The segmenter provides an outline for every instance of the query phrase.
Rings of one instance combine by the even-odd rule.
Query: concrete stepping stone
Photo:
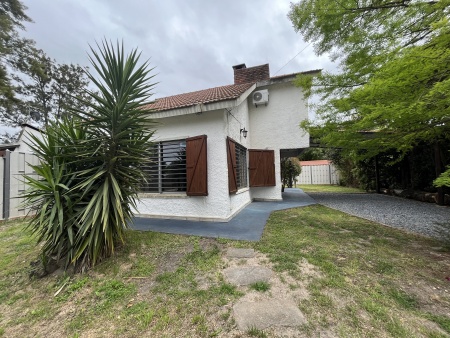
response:
[[[239,286],[243,286],[252,284],[258,282],[268,282],[273,273],[270,269],[264,267],[258,266],[243,266],[239,267],[234,267],[228,268],[223,271],[225,277],[228,282],[234,285]]]
[[[245,331],[254,328],[261,330],[271,327],[296,327],[307,323],[306,319],[303,314],[298,308],[295,303],[289,300],[264,300],[266,301],[254,302],[241,302],[236,304],[233,308],[234,318],[237,324],[238,330]]]
[[[255,255],[255,251],[254,249],[236,248],[228,248],[226,256],[229,258],[253,258]]]

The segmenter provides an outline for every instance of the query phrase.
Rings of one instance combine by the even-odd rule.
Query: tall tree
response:
[[[0,0],[0,122],[7,125],[16,126],[29,120],[31,112],[38,112],[42,118],[42,124],[48,125],[49,120],[60,118],[69,113],[69,107],[85,109],[86,105],[81,103],[89,98],[86,92],[89,82],[84,69],[78,65],[68,64],[58,64],[41,50],[36,48],[34,41],[21,37],[19,31],[24,28],[22,23],[32,21],[25,13],[26,7],[18,0]]]
[[[44,51],[33,48],[29,50],[28,55],[24,55],[15,65],[20,72],[15,78],[18,84],[16,91],[22,95],[22,101],[15,106],[16,113],[3,116],[4,120],[12,124],[16,124],[21,120],[29,117],[22,114],[29,115],[30,111],[38,112],[42,117],[43,124],[47,126],[50,120],[59,119],[69,114],[72,109],[87,109],[87,103],[90,97],[87,92],[90,81],[87,76],[86,70],[81,66],[72,64],[59,64],[46,55]]]
[[[70,116],[71,112],[74,108],[80,110],[88,109],[88,103],[91,102],[91,98],[88,94],[88,88],[90,81],[87,76],[86,69],[77,64],[55,64],[53,71],[52,91],[53,93],[53,112],[54,117],[59,119],[65,116]]]
[[[315,137],[320,137],[322,143],[341,148],[345,151],[364,150],[358,152],[358,156],[367,158],[391,149],[406,153],[419,143],[428,143],[439,147],[439,140],[450,137],[450,90],[450,27],[449,22],[450,0],[429,1],[415,0],[342,0],[338,1],[316,0],[305,0],[292,5],[289,16],[295,27],[307,41],[313,42],[317,54],[329,53],[339,64],[339,72],[335,74],[326,72],[315,78],[301,76],[297,83],[305,88],[308,94],[319,94],[322,103],[317,106],[318,122],[307,122],[302,125]]]
[[[13,82],[11,76],[9,67],[11,67],[18,58],[18,55],[32,43],[30,40],[24,39],[19,36],[18,30],[23,28],[23,22],[32,21],[25,13],[26,8],[19,0],[1,0],[0,3],[0,113],[5,113],[16,100]]]

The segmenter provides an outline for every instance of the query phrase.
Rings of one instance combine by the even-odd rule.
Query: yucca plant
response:
[[[94,70],[99,74],[99,80],[91,72],[87,75],[96,86],[98,91],[89,91],[93,103],[86,102],[91,110],[85,111],[74,111],[74,119],[55,123],[50,126],[43,142],[35,138],[33,148],[42,162],[35,169],[42,179],[26,178],[30,187],[26,197],[26,202],[38,211],[32,219],[30,225],[31,229],[39,235],[39,240],[43,242],[44,256],[56,257],[60,261],[82,267],[95,265],[99,260],[112,254],[117,244],[123,242],[124,231],[131,221],[139,189],[145,179],[142,169],[149,159],[150,140],[153,133],[153,124],[148,118],[149,111],[144,108],[150,97],[153,86],[147,62],[138,65],[140,55],[135,50],[126,56],[122,45],[118,43],[115,48],[111,43],[103,42],[98,52],[91,48],[92,55],[90,59]]]
[[[89,135],[73,120],[66,119],[63,121],[51,122],[47,128],[44,140],[30,134],[32,141],[30,145],[33,151],[40,159],[40,164],[32,167],[39,178],[32,176],[24,176],[29,188],[25,196],[26,202],[36,213],[29,223],[31,230],[38,234],[38,241],[43,243],[42,250],[42,256],[47,260],[51,258],[68,266],[75,255],[74,246],[78,225],[74,218],[76,207],[82,194],[78,191],[69,189],[79,182],[80,178],[77,174],[82,168],[78,161],[73,161],[74,155],[78,150],[80,141],[84,141]]]

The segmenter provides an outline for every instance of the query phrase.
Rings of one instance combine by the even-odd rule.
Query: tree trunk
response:
[[[437,141],[434,145],[434,149],[435,167],[436,178],[439,177],[442,172],[442,167],[443,169],[442,162],[440,148],[439,144]],[[437,199],[436,201],[438,205],[444,205],[444,192],[443,187],[439,187],[438,189],[437,187]]]
[[[378,161],[378,155],[376,155],[375,158],[375,173],[376,189],[376,193],[381,193],[380,180],[379,164]]]
[[[414,147],[411,151],[409,162],[410,166],[409,167],[409,176],[411,188],[413,191],[415,187],[414,181],[415,177],[415,173],[414,156],[414,149],[415,149]]]

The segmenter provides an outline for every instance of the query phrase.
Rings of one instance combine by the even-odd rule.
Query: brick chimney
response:
[[[269,64],[266,64],[258,66],[247,68],[245,64],[241,64],[233,66],[234,74],[234,84],[242,84],[252,82],[256,82],[266,80],[270,78]]]

